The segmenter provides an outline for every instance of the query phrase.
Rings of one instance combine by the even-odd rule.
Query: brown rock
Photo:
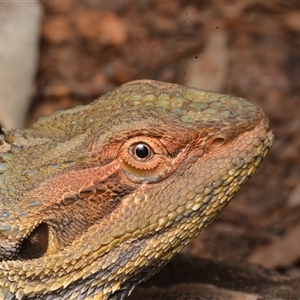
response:
[[[283,276],[276,272],[264,269],[258,266],[244,263],[238,263],[231,261],[213,260],[203,259],[187,255],[178,254],[171,262],[152,278],[136,288],[128,299],[133,300],[151,300],[155,299],[164,300],[190,300],[229,299],[233,300],[244,299],[250,300],[269,299],[275,300],[290,299],[299,299],[300,292],[299,285],[299,279],[294,280],[287,276]]]
[[[119,46],[123,44],[127,39],[128,35],[128,30],[126,26],[116,14],[109,12],[102,12],[89,9],[83,10],[85,11],[80,11],[76,14],[75,23],[77,27],[78,33],[82,38],[89,40],[92,42],[100,43],[102,45],[112,45]]]
[[[53,17],[47,17],[44,22],[42,30],[42,35],[45,39],[47,41],[50,43],[55,44],[59,44],[63,43],[68,42],[74,37],[74,34],[72,29],[69,23],[68,19],[62,16],[57,16]]]

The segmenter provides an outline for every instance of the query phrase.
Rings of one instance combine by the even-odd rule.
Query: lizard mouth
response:
[[[47,251],[49,243],[49,229],[48,224],[44,223],[40,223],[21,244],[19,255],[20,259],[33,259],[42,257]]]

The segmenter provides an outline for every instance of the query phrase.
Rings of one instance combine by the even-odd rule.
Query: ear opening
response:
[[[33,259],[42,257],[46,252],[48,248],[49,240],[49,229],[47,224],[45,223],[40,223],[22,243],[19,254],[20,259]]]

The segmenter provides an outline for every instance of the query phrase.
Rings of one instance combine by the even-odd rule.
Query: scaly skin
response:
[[[0,147],[0,299],[123,299],[140,282],[146,279],[159,269],[179,251],[218,215],[244,182],[252,175],[270,148],[273,138],[265,115],[260,108],[244,99],[182,87],[174,84],[143,80],[126,84],[88,105],[57,113],[39,120],[31,129],[6,131]]]

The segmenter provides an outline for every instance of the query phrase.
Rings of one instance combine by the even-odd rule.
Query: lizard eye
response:
[[[153,151],[151,147],[145,143],[136,143],[129,148],[129,154],[134,158],[140,161],[143,161],[147,160],[153,156]]]
[[[118,154],[119,163],[124,175],[130,180],[137,183],[147,182],[150,183],[157,182],[163,179],[170,172],[171,168],[172,160],[163,144],[158,139],[151,137],[144,137],[137,136],[125,141]]]

